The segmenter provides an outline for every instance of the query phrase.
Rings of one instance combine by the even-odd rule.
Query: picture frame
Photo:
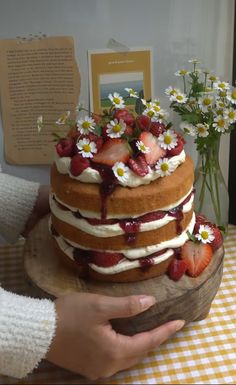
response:
[[[89,94],[90,110],[95,113],[100,114],[112,105],[107,95],[115,93],[116,92],[126,99],[126,105],[132,110],[134,107],[136,99],[134,98],[130,98],[125,88],[131,88],[140,93],[142,90],[144,99],[149,100],[152,98],[153,83],[152,62],[152,47],[142,47],[140,48],[130,48],[124,52],[113,51],[109,49],[99,50],[88,50],[89,76]]]

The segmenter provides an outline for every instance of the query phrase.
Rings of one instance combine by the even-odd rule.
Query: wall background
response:
[[[225,80],[232,81],[232,64],[234,20],[234,0],[145,0],[73,0],[0,0],[0,39],[14,38],[18,36],[27,36],[31,34],[45,33],[49,36],[67,35],[74,36],[76,53],[81,75],[81,101],[88,105],[88,74],[87,49],[105,49],[111,38],[130,47],[149,46],[153,47],[153,68],[154,96],[159,98],[164,108],[168,107],[168,101],[163,92],[169,85],[180,86],[180,79],[174,76],[175,71],[186,66],[187,61],[191,58],[196,57],[200,59],[203,67],[210,69]],[[0,121],[0,162],[4,172],[45,183],[49,182],[49,166],[34,166],[27,167],[7,165],[4,160],[3,135],[2,128]],[[221,149],[221,163],[226,182],[228,178],[229,134],[223,138]],[[193,143],[191,139],[185,148],[196,164],[197,156]],[[175,117],[174,122],[179,124]]]

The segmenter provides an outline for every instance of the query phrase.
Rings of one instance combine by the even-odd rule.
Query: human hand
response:
[[[38,194],[33,210],[29,217],[22,234],[25,238],[28,235],[31,230],[40,219],[45,215],[50,212],[49,199],[49,195],[50,187],[46,185],[41,185],[38,190]]]
[[[140,313],[151,307],[155,302],[155,298],[150,296],[130,296],[118,298],[86,293],[73,293],[58,298],[55,303],[58,318],[57,325],[56,334],[53,340],[46,358],[51,362],[68,370],[81,374],[91,380],[95,380],[101,378],[109,377],[117,372],[128,368],[138,363],[146,356],[148,352],[157,347],[167,339],[184,325],[184,321],[172,321],[165,324],[150,331],[137,334],[131,337],[119,334],[114,331],[109,321],[110,319],[130,317]]]

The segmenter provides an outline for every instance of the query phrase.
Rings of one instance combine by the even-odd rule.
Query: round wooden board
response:
[[[72,292],[87,292],[113,296],[121,296],[141,294],[146,294],[156,296],[157,302],[152,308],[141,314],[131,318],[125,319],[112,320],[113,327],[118,331],[124,334],[131,335],[135,333],[151,329],[170,320],[177,319],[184,319],[187,323],[193,321],[204,319],[209,312],[213,300],[217,292],[221,282],[223,270],[223,261],[224,251],[223,247],[217,250],[213,257],[211,262],[205,271],[197,278],[191,278],[185,275],[177,282],[170,280],[167,275],[147,280],[134,283],[109,283],[80,279],[73,271],[69,269],[63,264],[55,253],[52,240],[48,228],[48,217],[44,217],[37,225],[30,234],[26,242],[24,252],[24,260],[26,272],[32,282],[45,292],[55,297]]]

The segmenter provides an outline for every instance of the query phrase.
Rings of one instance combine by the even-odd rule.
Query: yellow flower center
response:
[[[143,143],[141,146],[140,144],[140,149],[141,151],[145,151],[146,149],[145,145]]]
[[[216,76],[212,75],[209,77],[210,81],[214,81],[212,82],[216,81]]]
[[[209,106],[211,103],[211,99],[209,98],[205,98],[203,101],[203,103],[204,105]]]
[[[170,95],[175,95],[176,93],[176,89],[175,91],[174,89],[170,91]]]
[[[232,99],[236,100],[236,89],[234,89],[231,94]]]
[[[204,126],[199,126],[198,129],[199,134],[200,133],[204,133],[205,131],[205,130]]]
[[[182,70],[179,71],[179,74],[183,76],[187,74],[187,70],[182,69]]]
[[[235,112],[234,111],[230,111],[228,115],[230,119],[234,119],[235,117]]]
[[[161,166],[161,170],[164,172],[168,171],[169,167],[167,163],[162,163]]]
[[[170,135],[166,135],[164,139],[164,143],[166,144],[170,144],[172,141],[172,137]]]
[[[219,85],[219,88],[224,89],[225,89],[225,83],[219,83],[218,87]]]
[[[154,109],[157,113],[158,112],[160,111],[160,106],[156,105],[155,104]]]
[[[206,231],[202,231],[201,234],[202,239],[207,240],[209,236],[208,232]]]
[[[227,96],[227,92],[225,89],[223,92],[223,90],[219,92],[219,96],[222,97],[226,97]]]
[[[91,148],[89,144],[84,144],[83,147],[83,151],[87,153],[91,151]]]
[[[220,119],[218,122],[218,126],[223,128],[225,126],[225,122],[224,119]]]
[[[121,126],[118,124],[117,124],[113,126],[113,132],[117,133],[121,131]]]
[[[120,104],[120,99],[118,97],[114,97],[113,102],[116,104]]]
[[[124,170],[122,168],[118,168],[117,171],[118,176],[122,177],[124,174]]]
[[[83,128],[87,130],[88,128],[89,130],[90,125],[91,124],[87,121],[84,121],[82,125]]]
[[[181,95],[177,95],[176,99],[182,101],[183,100],[183,96]]]
[[[154,111],[150,110],[150,112],[149,110],[147,114],[149,117],[153,117],[155,115]]]

